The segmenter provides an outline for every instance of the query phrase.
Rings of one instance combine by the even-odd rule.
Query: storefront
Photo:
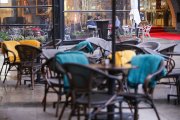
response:
[[[64,0],[64,19],[65,37],[64,35],[65,40],[84,39],[88,37],[91,37],[93,33],[88,28],[87,29],[88,21],[92,20],[90,21],[96,22],[97,20],[108,21],[109,25],[112,23],[111,18],[112,20],[111,2],[113,1],[109,0]],[[130,8],[130,0],[121,0],[117,1],[117,15],[121,22],[121,25],[130,24],[129,16]],[[106,29],[108,30],[108,26]]]
[[[108,21],[108,27],[104,31],[109,29],[109,25],[110,27],[112,22],[112,17],[111,4],[112,0],[0,0],[0,11],[1,15],[0,24],[1,33],[5,33],[9,36],[5,38],[15,40],[32,38],[41,40],[43,41],[51,39],[58,39],[60,38],[67,41],[79,40],[83,40],[89,37],[93,36],[93,32],[87,28],[87,23],[91,17],[95,21],[99,19],[103,21]],[[146,21],[154,26],[174,26],[171,24],[176,22],[174,18],[173,21],[171,16],[172,8],[170,11],[168,0],[139,0],[140,2],[139,6],[140,10],[141,20]],[[129,13],[131,8],[130,4],[130,0],[117,0],[116,8],[117,10],[117,17],[119,18],[121,26],[126,25],[131,25]]]
[[[153,25],[154,26],[172,26],[172,20],[171,13],[169,7],[167,3],[167,0],[140,0],[140,6],[141,16],[144,17],[143,20],[148,22],[148,23]]]

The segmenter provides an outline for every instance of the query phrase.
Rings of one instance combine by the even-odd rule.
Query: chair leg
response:
[[[139,117],[138,112],[138,105],[139,104],[135,103],[134,108],[134,120],[138,120]]]
[[[160,120],[160,117],[156,108],[153,101],[151,99],[151,103],[154,110],[158,119],[159,120]]]
[[[57,118],[59,110],[59,105],[61,100],[61,96],[59,95],[58,94],[58,98],[56,106],[56,115],[55,115]]]
[[[0,71],[0,75],[1,75],[3,68],[5,64],[4,61]]]
[[[17,88],[20,83],[21,86],[21,82],[22,76],[19,70],[18,72],[18,77],[16,85],[15,89],[16,88]]]
[[[45,92],[44,97],[42,102],[43,104],[43,109],[44,113],[46,110],[46,106],[47,94],[49,89],[49,85],[48,87],[47,83],[45,83]]]
[[[68,105],[69,103],[68,98],[70,97],[68,96],[67,95],[66,100],[61,111],[59,118],[59,120],[61,120],[62,117],[65,109]]]
[[[74,112],[75,112],[75,108],[74,105],[72,109],[69,117],[68,120],[71,120],[72,117]]]
[[[122,102],[119,102],[119,108],[120,120],[123,120],[122,107]]]
[[[34,88],[35,76],[33,72],[31,70],[31,79],[32,91]]]
[[[11,67],[10,65],[7,69],[6,67],[7,71],[5,69],[5,76],[3,82],[4,83],[5,83],[7,75],[11,68]]]

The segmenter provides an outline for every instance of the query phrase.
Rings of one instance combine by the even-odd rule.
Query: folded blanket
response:
[[[128,77],[128,81],[127,81],[129,86],[131,87],[135,87],[139,84],[144,84],[144,82],[146,78],[148,75],[153,73],[157,71],[159,67],[161,62],[164,59],[160,56],[156,55],[144,54],[146,55],[138,55],[132,58],[131,63],[133,65],[139,67],[136,69],[131,69],[129,72]],[[152,78],[151,82],[150,83],[150,87],[155,87],[157,78]],[[165,68],[159,76],[160,77],[165,76],[166,72]]]

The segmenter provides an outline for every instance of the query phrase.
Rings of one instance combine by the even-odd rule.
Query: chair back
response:
[[[38,40],[20,40],[19,43],[23,45],[30,45],[35,47],[40,48],[41,44]]]
[[[163,57],[156,55],[144,54],[146,55],[139,55],[132,58],[131,63],[132,65],[137,66],[138,66],[138,69],[131,69],[128,74],[128,81],[127,81],[129,86],[134,88],[137,89],[139,84],[143,84],[144,88],[145,89],[154,88],[156,84],[156,83],[161,77],[165,76],[166,72],[164,65],[164,61]]]
[[[65,63],[74,63],[85,64],[89,64],[89,62],[87,58],[83,52],[77,51],[67,51],[65,52],[60,52],[55,55],[56,62],[61,65]],[[64,86],[65,88],[69,88],[69,83],[66,76],[64,76]],[[58,66],[57,64],[56,66]]]
[[[145,31],[146,29],[146,33],[149,33],[152,27],[152,25],[147,25]]]
[[[136,53],[134,51],[130,50],[125,50],[121,51],[116,51],[115,54],[115,65],[118,66],[128,64],[128,62],[130,62],[132,58],[132,57],[136,56]],[[111,60],[112,58],[112,54],[108,56]]]
[[[101,84],[105,79],[106,77],[107,79],[107,74],[106,74],[99,70],[95,69],[92,68],[86,65],[79,64],[75,63],[66,63],[62,65],[64,66],[63,67],[66,72],[67,72],[68,78],[70,85],[71,90],[73,90],[75,92],[79,92],[83,93],[92,92],[92,88],[94,88]]]
[[[160,43],[159,42],[149,41],[147,42],[142,42],[136,46],[143,48],[147,48],[151,49],[155,51],[159,49],[160,47]]]
[[[36,61],[38,57],[40,57],[41,52],[42,52],[39,48],[29,45],[16,45],[15,47],[18,52],[19,56],[21,62],[35,62]]]
[[[134,51],[136,54],[146,54],[146,51],[139,47],[134,45],[126,44],[119,44],[121,43],[117,44],[116,45],[115,49],[116,47],[116,51],[130,50]]]

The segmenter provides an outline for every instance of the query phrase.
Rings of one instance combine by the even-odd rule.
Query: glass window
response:
[[[110,29],[112,23],[111,18],[112,20],[111,2],[113,1],[109,0],[64,0],[64,23],[65,25],[64,40],[76,40],[78,39],[83,40],[89,37],[95,36],[96,37],[103,37],[107,39],[108,39],[108,33],[110,32],[109,28]],[[118,0],[116,5],[117,13],[118,18],[120,19],[121,25],[125,25],[130,23],[129,18],[130,4],[130,0]],[[104,23],[106,27],[103,27],[103,29],[99,28],[99,27],[100,22],[101,20],[103,25]],[[104,21],[109,21],[107,22],[103,22]]]
[[[1,0],[0,3],[0,8],[1,18],[0,16],[1,23],[0,21],[1,28],[1,32],[5,32],[7,35],[8,36],[7,39],[19,40],[22,39],[38,39],[44,41],[48,38],[48,34],[50,38],[50,36],[49,32],[52,28],[52,0]]]

